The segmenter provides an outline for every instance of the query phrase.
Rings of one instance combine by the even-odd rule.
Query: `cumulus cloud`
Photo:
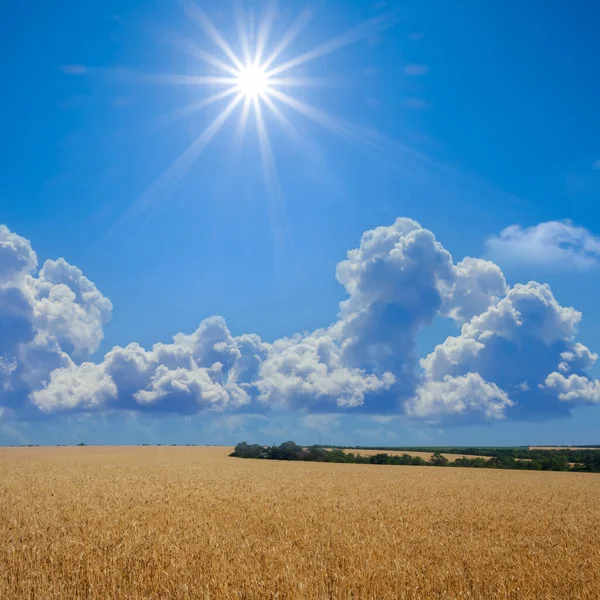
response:
[[[504,229],[498,236],[488,239],[486,243],[486,250],[491,257],[501,263],[510,264],[518,264],[564,270],[571,269],[588,269],[600,265],[600,237],[594,235],[587,229],[573,225],[570,221],[549,221],[527,228],[523,228],[519,225],[512,225]]]
[[[453,268],[451,256],[435,238],[433,234],[411,219],[399,219],[390,227],[379,227],[364,234],[358,248],[348,252],[347,259],[338,264],[336,273],[338,281],[344,286],[350,297],[340,304],[340,319],[333,329],[335,335],[340,339],[344,363],[378,373],[390,372],[396,374],[401,383],[410,386],[414,380],[415,348],[415,336],[420,327],[431,322],[442,306],[444,290],[453,282]]]
[[[37,278],[32,278],[31,282],[36,294],[36,328],[52,335],[65,347],[72,348],[75,353],[91,354],[97,349],[103,338],[103,327],[112,317],[112,305],[109,299],[103,296],[93,283],[83,275],[82,271],[62,259],[46,261]]]
[[[568,410],[559,397],[542,386],[547,376],[562,365],[579,372],[593,363],[595,356],[583,345],[574,341],[582,314],[572,308],[560,306],[548,286],[533,282],[518,284],[509,290],[506,296],[463,325],[461,335],[449,337],[420,362],[425,375],[417,394],[418,399],[437,383],[476,373],[485,381],[506,393],[511,402],[503,402],[503,414],[509,407],[522,417],[533,418],[542,416],[567,414]],[[484,393],[478,393],[481,399]]]
[[[51,373],[49,382],[43,389],[32,393],[32,402],[44,412],[53,412],[57,410],[82,409],[88,409],[103,405],[108,400],[115,399],[117,395],[117,387],[101,365],[86,362],[78,366],[71,363],[67,368],[56,369]]]
[[[546,387],[557,392],[560,400],[568,402],[595,403],[600,403],[600,380],[591,380],[584,376],[573,374],[567,377],[560,373],[554,372],[549,375],[544,382]]]
[[[156,344],[148,351],[135,342],[124,348],[116,347],[107,353],[103,362],[104,370],[116,384],[118,391],[118,407],[131,409],[190,414],[205,408],[216,410],[241,407],[249,403],[250,397],[246,389],[246,378],[255,378],[259,362],[264,358],[268,345],[262,343],[257,335],[233,338],[224,320],[220,317],[212,317],[203,321],[195,332],[189,335],[176,334],[171,344]]]
[[[16,276],[20,276],[32,272],[37,266],[37,257],[31,246],[30,242],[24,238],[12,232],[4,225],[0,225],[0,281],[4,284]]]
[[[487,382],[477,373],[467,373],[466,375],[454,377],[447,375],[440,380],[427,380],[419,387],[416,395],[406,403],[406,411],[409,416],[443,418],[459,418],[481,416],[488,421],[505,418],[506,409],[513,405],[506,392],[500,389],[497,385]]]
[[[445,307],[447,314],[457,321],[462,322],[468,321],[473,317],[484,312],[507,293],[507,284],[501,269],[492,262],[468,257],[458,263],[454,268],[453,284],[447,292],[445,299]]]
[[[215,363],[210,369],[202,368],[183,368],[169,369],[166,365],[160,364],[156,369],[152,377],[148,388],[137,391],[134,395],[140,406],[157,404],[162,400],[168,399],[168,404],[164,409],[170,412],[187,413],[194,413],[198,411],[198,407],[203,405],[221,410],[230,406],[236,408],[249,403],[249,395],[237,385],[222,381],[222,367],[221,363]]]
[[[224,371],[229,371],[240,356],[240,352],[236,343],[228,329],[224,319],[220,317],[212,317],[203,321],[198,328],[192,335],[178,334],[174,337],[174,345],[189,349],[197,365],[203,367],[209,367],[217,362],[223,365]]]
[[[266,360],[261,365],[256,383],[258,391],[258,401],[272,408],[310,408],[317,409],[325,403],[330,407],[349,408],[362,405],[367,394],[387,389],[396,381],[392,373],[386,372],[380,377],[374,374],[368,374],[361,369],[344,366],[339,347],[326,332],[316,332],[309,336],[299,336],[277,340],[273,345]]]
[[[112,304],[81,272],[63,259],[46,262],[37,274],[37,257],[29,241],[0,225],[0,382],[3,403],[14,409],[22,405],[32,393],[46,387],[55,369],[73,367],[73,360],[87,357],[96,349],[103,338],[103,325],[111,318]]]
[[[299,411],[314,427],[333,422],[340,411],[364,411],[390,418],[397,417],[456,422],[510,418],[542,418],[565,415],[577,404],[600,402],[600,383],[586,374],[598,356],[575,339],[582,315],[573,308],[561,306],[548,286],[535,282],[508,287],[501,269],[491,261],[468,257],[456,263],[432,233],[411,219],[399,218],[392,224],[365,232],[357,245],[337,266],[336,277],[348,295],[340,304],[338,318],[327,327],[267,343],[254,333],[233,336],[222,316],[206,318],[193,333],[177,333],[170,343],[156,343],[149,349],[135,343],[114,347],[97,363],[89,360],[103,338],[103,329],[113,313],[110,301],[81,271],[63,259],[46,261],[40,270],[29,241],[0,226],[0,407],[4,414],[121,410],[154,413],[190,414],[207,411],[257,415],[269,411]],[[420,329],[439,317],[450,317],[460,330],[419,361],[415,344]]]

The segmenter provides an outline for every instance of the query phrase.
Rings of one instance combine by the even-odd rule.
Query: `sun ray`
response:
[[[260,102],[257,98],[253,100],[259,147],[265,180],[268,188],[271,193],[269,200],[271,227],[274,236],[274,240],[279,252],[287,252],[291,243],[292,237],[289,233],[289,227],[275,160],[268,133],[263,116]]]
[[[268,41],[276,12],[276,0],[270,0],[264,17],[260,24],[256,42],[256,46],[254,60],[254,66],[261,66],[266,45]]]
[[[244,99],[244,103],[241,111],[240,116],[236,130],[235,137],[235,141],[239,147],[244,139],[248,123],[248,119],[252,100],[250,97],[246,96]]]
[[[252,61],[252,57],[250,49],[250,43],[247,28],[247,22],[242,4],[238,2],[235,10],[238,33],[242,50],[244,64],[249,65]]]
[[[236,76],[238,72],[235,67],[224,62],[204,50],[190,40],[179,37],[180,36],[171,35],[169,37],[172,44],[191,57],[196,58],[221,70],[228,73],[233,76]]]
[[[364,128],[358,128],[347,122],[339,118],[330,115],[324,111],[312,106],[278,90],[270,89],[269,94],[312,120],[316,123],[350,141],[356,142],[371,147],[375,147],[375,133],[368,134]]]
[[[269,96],[267,95],[262,99],[267,107],[275,117],[290,139],[297,144],[301,142],[300,136],[297,131],[286,116],[282,112],[275,104]]]
[[[127,215],[139,216],[146,214],[159,198],[166,196],[186,173],[236,109],[240,107],[233,139],[239,149],[245,137],[250,119],[255,118],[256,138],[265,183],[272,196],[273,223],[280,233],[285,231],[285,214],[282,192],[277,171],[276,156],[270,139],[267,120],[276,122],[294,142],[294,146],[306,146],[289,117],[294,111],[331,132],[364,148],[381,152],[385,144],[374,134],[295,97],[292,90],[300,87],[311,88],[335,85],[337,81],[331,78],[297,76],[293,70],[394,25],[398,20],[394,13],[375,17],[344,33],[287,60],[279,60],[313,17],[314,10],[304,9],[286,30],[281,38],[269,48],[277,10],[277,0],[270,0],[265,12],[254,27],[254,13],[244,12],[240,0],[236,12],[238,41],[231,45],[194,0],[181,0],[185,14],[221,50],[214,55],[188,38],[170,36],[171,42],[181,50],[205,65],[205,72],[200,70],[193,74],[137,74],[129,71],[120,73],[139,81],[164,85],[193,86],[213,88],[206,96],[172,112],[167,116],[168,122],[192,115],[209,106],[224,100],[225,106],[220,112],[160,176],[148,190],[131,208]]]
[[[331,115],[322,110],[294,98],[278,90],[270,90],[270,95],[326,129],[361,148],[390,161],[397,167],[412,175],[427,179],[436,176],[434,172],[437,166],[423,156],[407,146],[390,140],[385,136],[377,132]]]
[[[187,172],[199,155],[208,145],[225,123],[237,106],[243,99],[243,95],[239,93],[229,103],[191,144],[173,162],[127,212],[121,220],[120,224],[133,218],[140,219],[152,206],[158,197],[166,195],[181,179]]]
[[[244,69],[244,64],[240,60],[226,41],[219,32],[212,22],[196,4],[193,0],[184,0],[184,9],[187,15],[207,32],[213,40],[230,59],[238,69]]]
[[[134,73],[136,72],[127,72],[133,80],[141,82],[151,83],[159,85],[212,85],[217,86],[232,85],[236,83],[238,77],[208,76],[204,76],[184,74],[156,74]]]
[[[162,123],[170,123],[182,118],[189,116],[216,102],[234,94],[239,93],[236,88],[228,88],[218,93],[216,93],[200,101],[189,104],[170,113]]]
[[[380,31],[394,25],[396,21],[391,16],[378,16],[371,19],[340,36],[336,37],[321,45],[267,71],[268,78],[279,74],[333,52],[354,43],[370,34]]]
[[[269,186],[272,190],[276,190],[278,180],[275,162],[269,138],[262,114],[262,109],[259,101],[255,98],[254,105],[260,152],[266,179]]]
[[[308,24],[313,16],[313,12],[306,7],[283,36],[278,44],[263,64],[263,68],[267,70],[285,49],[291,44]]]
[[[294,77],[276,78],[268,77],[268,81],[271,88],[276,87],[321,87],[330,86],[334,84],[333,80],[324,78],[304,77]]]

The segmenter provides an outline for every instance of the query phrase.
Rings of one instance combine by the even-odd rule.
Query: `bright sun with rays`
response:
[[[245,98],[254,98],[258,97],[263,98],[269,88],[269,77],[263,68],[253,65],[246,65],[244,68],[238,71],[236,87]]]
[[[291,134],[294,128],[284,111],[291,109],[338,134],[352,137],[351,125],[293,96],[293,90],[301,86],[318,86],[325,82],[319,78],[293,77],[294,69],[392,26],[398,20],[397,15],[381,14],[345,33],[284,61],[280,60],[314,16],[308,8],[302,11],[275,44],[270,42],[278,11],[275,0],[269,3],[265,14],[256,27],[250,25],[256,21],[246,16],[240,6],[236,15],[238,35],[233,44],[229,43],[209,18],[193,0],[184,0],[183,5],[186,15],[218,49],[218,54],[213,54],[200,45],[201,38],[191,40],[179,38],[173,39],[177,46],[189,55],[208,66],[210,74],[186,75],[166,75],[161,78],[163,83],[198,85],[213,88],[214,92],[193,105],[178,111],[180,116],[189,115],[214,103],[229,99],[223,109],[190,146],[180,158],[189,166],[190,153],[196,155],[202,151],[240,105],[239,127],[244,132],[252,112],[256,125],[258,141],[265,169],[273,162],[264,109]]]
[[[165,195],[172,187],[192,166],[200,154],[238,109],[237,143],[243,139],[250,121],[254,121],[261,162],[266,184],[272,191],[278,189],[278,177],[267,125],[274,120],[296,142],[300,137],[288,115],[294,112],[349,140],[367,145],[373,142],[365,137],[365,130],[328,113],[295,97],[292,92],[301,86],[317,86],[331,82],[316,78],[293,77],[294,69],[390,27],[399,21],[396,14],[380,14],[345,33],[284,61],[281,59],[313,17],[310,10],[304,9],[276,43],[269,42],[278,14],[276,4],[273,0],[256,28],[254,18],[246,18],[241,9],[237,11],[238,38],[231,45],[193,0],[182,0],[185,15],[203,34],[193,38],[171,37],[173,44],[199,62],[194,74],[169,74],[146,76],[144,80],[162,84],[200,86],[208,88],[211,92],[197,101],[172,113],[170,119],[189,116],[215,103],[223,102],[223,107],[217,114],[131,208],[128,214],[135,215],[149,208],[157,196]],[[216,55],[203,48],[208,38],[216,48]]]

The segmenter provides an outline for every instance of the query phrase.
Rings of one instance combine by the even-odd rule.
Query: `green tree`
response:
[[[439,451],[433,453],[433,454],[429,460],[430,464],[434,466],[446,466],[449,462],[447,458],[440,453]]]

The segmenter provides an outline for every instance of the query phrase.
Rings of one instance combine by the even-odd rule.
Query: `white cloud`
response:
[[[504,229],[499,236],[488,239],[486,243],[486,249],[490,256],[500,263],[526,265],[550,268],[554,270],[585,269],[596,267],[600,262],[600,237],[594,235],[587,229],[573,225],[570,221],[549,221],[527,228],[523,228],[519,225],[512,225]]]
[[[520,341],[526,336],[541,340],[548,345],[561,340],[570,341],[574,338],[577,326],[581,319],[581,313],[570,307],[563,307],[557,302],[548,285],[531,282],[527,284],[516,284],[501,301],[473,319],[463,326],[463,335],[484,339],[492,335],[497,335],[512,341]]]
[[[112,305],[82,273],[63,259],[47,262],[36,275],[37,257],[29,241],[1,225],[0,230],[0,356],[2,367],[0,371],[0,385],[5,391],[6,402],[22,405],[30,393],[40,389],[48,383],[52,370],[70,367],[72,357],[85,358],[96,349],[103,338],[103,326],[111,317]]]
[[[94,284],[83,275],[81,271],[61,258],[57,261],[47,260],[37,277],[31,280],[36,295],[35,310],[35,327],[52,335],[63,345],[71,346],[75,353],[91,354],[97,349],[103,338],[103,327],[112,317],[112,305],[109,299],[102,295]]]
[[[101,365],[86,362],[78,366],[73,364],[66,368],[54,370],[51,374],[49,383],[44,389],[34,392],[31,397],[34,404],[45,412],[54,412],[58,410],[81,409],[92,409],[103,405],[106,401],[115,399],[117,395],[117,389],[114,382]]]
[[[250,395],[246,389],[248,378],[254,378],[269,346],[262,343],[258,336],[252,335],[233,338],[222,317],[212,317],[202,322],[192,335],[176,334],[171,344],[156,344],[149,351],[135,343],[124,348],[116,347],[106,354],[104,361],[106,371],[115,382],[119,391],[119,405],[137,410],[184,413],[188,414],[204,409],[223,410],[229,408],[240,408],[250,403]]]
[[[534,417],[564,414],[568,409],[558,401],[558,396],[541,392],[540,386],[549,374],[563,363],[576,370],[590,367],[596,357],[585,346],[574,341],[582,314],[571,308],[561,306],[554,297],[548,285],[531,282],[525,285],[518,284],[509,290],[506,296],[462,326],[461,335],[449,337],[420,362],[425,374],[416,397],[428,396],[430,388],[441,390],[435,384],[471,374],[479,374],[483,380],[506,392],[515,402],[515,408],[521,416]]]
[[[221,363],[226,371],[229,371],[240,356],[240,352],[236,343],[228,329],[224,319],[220,317],[211,317],[204,320],[192,335],[178,334],[174,337],[174,344],[191,350],[192,356],[199,367],[209,367],[217,362]]]
[[[513,405],[506,392],[500,389],[497,385],[487,382],[477,373],[467,373],[466,375],[454,377],[447,375],[441,381],[429,380],[417,389],[417,395],[405,403],[406,411],[409,416],[424,418],[455,418],[482,417],[487,420],[503,419],[506,415],[506,409]]]
[[[560,400],[569,402],[588,403],[600,403],[600,380],[591,380],[584,376],[573,374],[565,378],[561,373],[556,372],[549,374],[544,383],[546,387],[556,391]]]
[[[340,304],[340,318],[331,331],[341,342],[343,362],[350,366],[381,374],[388,372],[394,373],[403,385],[412,386],[416,358],[414,354],[416,332],[421,326],[431,322],[442,306],[444,290],[452,284],[454,276],[451,256],[435,238],[433,234],[411,219],[397,219],[393,226],[376,228],[363,234],[359,247],[348,252],[347,259],[338,264],[336,274],[338,280],[346,289],[350,297]]]
[[[587,370],[592,367],[598,358],[597,354],[590,351],[587,347],[580,343],[575,343],[571,349],[560,354],[561,361],[558,368],[563,372]]]
[[[16,276],[26,274],[32,272],[37,267],[37,257],[31,246],[30,242],[24,238],[12,232],[4,225],[0,225],[0,282],[4,283]]]
[[[272,408],[316,408],[324,402],[340,408],[350,408],[362,405],[367,394],[387,390],[394,382],[394,376],[386,372],[380,377],[357,368],[349,368],[342,363],[340,349],[325,331],[318,331],[309,336],[298,336],[278,340],[273,344],[266,360],[261,364],[258,377],[255,383],[259,393],[258,401]]]
[[[170,369],[164,365],[159,365],[153,375],[148,388],[137,391],[134,396],[140,406],[157,405],[162,399],[167,401],[165,408],[168,412],[189,413],[197,412],[201,406],[219,410],[227,408],[238,408],[249,403],[250,399],[247,393],[236,385],[222,382],[222,367],[221,363],[215,363],[211,369],[201,368],[186,369],[182,368]]]
[[[122,410],[134,412],[192,414],[206,410],[253,415],[274,410],[298,410],[307,428],[334,424],[334,411],[359,411],[386,418],[414,417],[432,419],[494,420],[506,417],[539,418],[565,415],[577,403],[596,402],[600,383],[585,374],[598,357],[576,339],[581,313],[559,304],[548,286],[533,282],[508,287],[500,267],[489,261],[467,257],[456,264],[432,233],[411,219],[399,218],[393,224],[365,232],[359,243],[337,267],[336,276],[347,292],[336,321],[328,327],[266,343],[256,334],[232,335],[223,317],[206,318],[192,334],[176,333],[171,343],[158,343],[147,349],[136,343],[111,349],[97,365],[88,360],[103,338],[103,328],[113,312],[111,303],[81,271],[62,259],[47,261],[37,274],[37,258],[28,241],[0,226],[0,407],[17,416],[33,409],[41,412]],[[419,363],[415,343],[420,329],[438,316],[449,316],[462,327],[459,334],[447,338]]]
[[[468,257],[454,266],[454,285],[449,289],[445,299],[445,311],[458,322],[464,322],[469,320],[473,317],[486,311],[490,305],[495,304],[501,297],[505,296],[508,288],[503,274],[500,268],[492,262],[474,258]]]

